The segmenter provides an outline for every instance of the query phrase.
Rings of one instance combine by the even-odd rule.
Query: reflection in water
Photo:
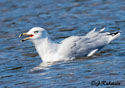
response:
[[[43,61],[40,65],[32,69],[31,68],[31,72],[34,72],[32,73],[37,72],[41,70],[49,70],[49,67],[55,64],[55,63],[44,62]]]

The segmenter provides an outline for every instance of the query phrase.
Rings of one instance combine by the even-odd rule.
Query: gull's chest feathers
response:
[[[54,59],[56,52],[57,54],[57,51],[58,45],[54,43],[53,43],[47,38],[45,39],[40,39],[39,41],[35,41],[35,43],[34,41],[35,47],[38,53],[44,62],[45,61],[51,61],[52,59],[52,62],[55,58]]]

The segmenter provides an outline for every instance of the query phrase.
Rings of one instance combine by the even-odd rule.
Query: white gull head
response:
[[[33,35],[31,38],[32,42],[34,40],[45,38],[49,37],[48,36],[48,33],[47,32],[44,28],[38,27],[34,27],[28,31],[27,34],[32,35]]]

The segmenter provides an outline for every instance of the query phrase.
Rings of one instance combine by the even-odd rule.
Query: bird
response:
[[[108,32],[104,32],[105,28],[105,27],[101,29],[98,31],[96,31],[96,27],[85,35],[83,36],[71,36],[65,39],[58,43],[55,42],[50,39],[48,32],[44,28],[38,27],[32,27],[28,32],[20,34],[19,37],[23,36],[27,37],[21,40],[23,42],[27,40],[32,41],[36,49],[36,50],[41,58],[43,62],[50,62],[70,60],[80,57],[89,57],[96,53],[96,52],[101,50],[101,49],[120,36],[120,32],[116,32],[112,33]]]

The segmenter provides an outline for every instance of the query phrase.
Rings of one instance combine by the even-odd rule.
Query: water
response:
[[[119,82],[122,84],[113,86],[111,85],[99,85],[98,88],[124,88],[125,84],[125,37],[124,29],[125,27],[125,0],[67,0],[26,0],[0,0],[0,88],[96,88],[97,86],[90,84],[94,81],[106,81]],[[51,64],[50,63],[46,64],[40,63],[42,62],[31,42],[20,43],[20,39],[18,37],[19,34],[27,31],[34,26],[38,26],[43,27],[47,29],[53,41],[58,42],[67,37],[73,35],[83,35],[85,34],[95,27],[99,28],[106,27],[107,31],[111,32],[121,30],[122,34],[119,39],[114,41],[104,49],[100,52],[89,58],[85,58],[85,57],[71,61],[64,62],[60,62]]]

